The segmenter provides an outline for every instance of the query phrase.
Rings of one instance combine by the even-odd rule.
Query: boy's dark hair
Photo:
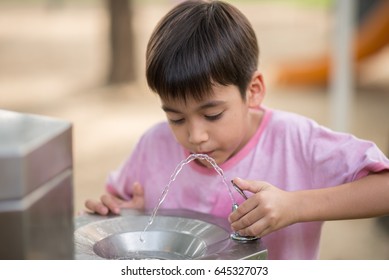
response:
[[[245,98],[245,92],[253,74],[257,68],[259,51],[256,36],[248,19],[236,8],[224,2],[218,1],[186,1],[173,8],[159,23],[152,34],[147,47],[146,58],[146,76],[149,87],[165,100],[180,100],[185,101],[191,98],[200,101],[212,94],[212,85],[216,84],[225,85],[235,85],[239,88],[242,98]]]

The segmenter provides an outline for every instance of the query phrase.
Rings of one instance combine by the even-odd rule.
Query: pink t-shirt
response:
[[[252,180],[266,181],[283,190],[292,191],[312,189],[333,186],[358,179],[372,172],[378,172],[389,168],[389,161],[374,143],[358,139],[351,135],[332,131],[307,118],[296,114],[276,110],[262,109],[265,111],[263,119],[256,133],[241,151],[220,166],[223,170],[227,182],[236,177]],[[146,208],[154,209],[158,203],[162,192],[178,164],[189,155],[175,139],[167,123],[163,122],[154,126],[143,135],[128,160],[117,170],[110,174],[107,184],[107,190],[127,199],[131,199],[132,185],[136,180],[144,186]],[[220,175],[213,169],[200,166],[193,161],[184,167],[171,186],[161,208],[177,209],[182,208],[224,217],[228,217],[231,212],[232,201],[229,192]],[[267,235],[262,239],[269,252],[269,259],[317,259],[322,222],[309,222],[295,224]],[[234,191],[234,198],[241,204],[242,198]]]

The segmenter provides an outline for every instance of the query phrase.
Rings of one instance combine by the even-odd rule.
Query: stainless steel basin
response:
[[[105,217],[89,214],[75,218],[75,259],[82,259],[267,259],[267,251],[260,240],[243,243],[231,239],[228,222],[223,219],[200,213],[182,210],[160,210],[149,228],[145,232],[144,230],[150,219],[150,211],[123,210],[121,215]]]

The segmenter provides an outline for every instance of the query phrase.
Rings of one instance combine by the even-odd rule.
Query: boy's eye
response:
[[[169,119],[169,122],[172,124],[179,125],[177,124],[181,124],[186,120],[183,118],[179,119]]]
[[[215,115],[205,115],[205,118],[210,121],[214,121],[217,120],[221,118],[223,114],[223,112],[222,112],[220,113],[219,113]]]

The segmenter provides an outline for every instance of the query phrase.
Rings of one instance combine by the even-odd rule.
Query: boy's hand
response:
[[[113,195],[108,193],[101,196],[100,201],[88,200],[85,203],[86,208],[95,213],[102,215],[106,215],[110,212],[114,214],[120,214],[120,208],[144,209],[144,191],[142,186],[138,183],[134,183],[133,188],[133,198],[129,201],[124,200]]]
[[[293,194],[279,189],[266,182],[256,181],[249,181],[237,178],[233,181],[243,190],[255,193],[239,206],[237,210],[230,214],[229,221],[233,230],[238,232],[241,236],[256,236],[261,237],[271,232],[289,225],[295,222],[293,214]]]

